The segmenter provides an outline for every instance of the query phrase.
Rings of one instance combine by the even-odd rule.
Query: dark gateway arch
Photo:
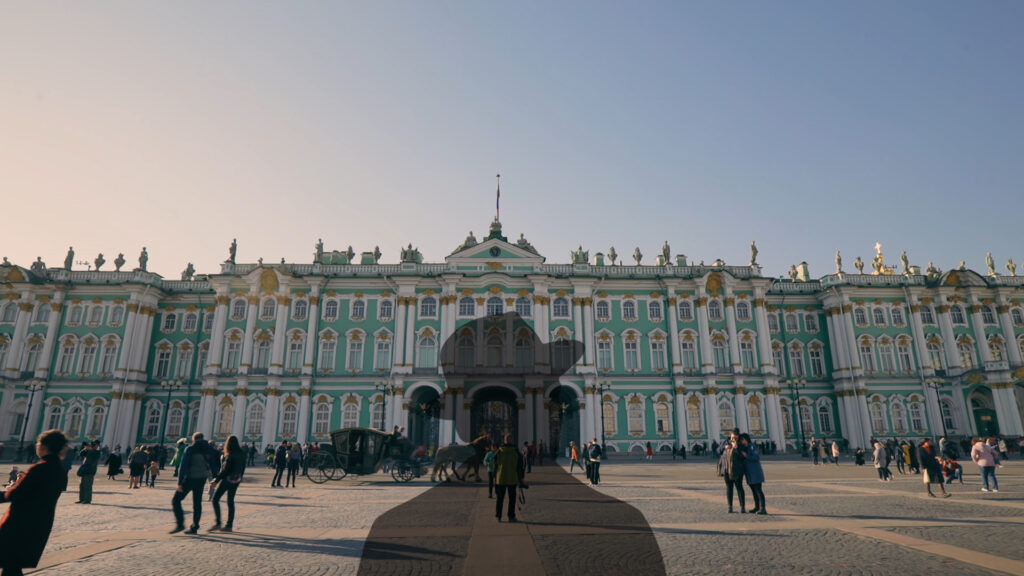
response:
[[[557,465],[537,467],[525,478],[529,486],[526,506],[520,511],[520,524],[498,524],[494,516],[494,500],[487,499],[487,484],[442,483],[381,515],[373,525],[364,545],[358,575],[363,576],[395,576],[432,573],[490,576],[490,550],[516,548],[512,557],[533,559],[535,570],[521,576],[533,576],[539,563],[544,574],[587,576],[609,574],[656,576],[665,575],[664,563],[655,536],[641,513],[628,504],[592,489]],[[462,322],[442,347],[441,360],[447,386],[494,381],[519,382],[540,377],[545,383],[557,382],[583,355],[582,342],[563,340],[543,343],[530,324],[515,312]],[[470,410],[470,435],[512,433],[518,446],[526,439],[518,437],[514,394],[504,388],[486,387],[479,391]],[[545,401],[551,410],[557,410],[558,426],[546,440],[569,441],[571,426],[578,425],[578,406],[569,406],[576,393],[564,386],[553,388]],[[432,396],[434,404],[424,403],[418,420],[410,419],[411,435],[426,439],[422,426],[444,413],[436,403],[442,400]],[[540,537],[530,532],[530,526],[559,528]]]

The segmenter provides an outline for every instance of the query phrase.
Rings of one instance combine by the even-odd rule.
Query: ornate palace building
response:
[[[427,264],[411,245],[396,264],[380,264],[380,252],[317,252],[312,264],[235,263],[235,248],[218,273],[194,276],[191,264],[178,282],[147,272],[145,251],[136,270],[101,270],[71,270],[71,253],[63,268],[48,268],[40,260],[26,268],[3,261],[0,275],[0,437],[9,447],[45,428],[61,428],[78,440],[97,439],[111,447],[173,440],[197,429],[221,442],[231,433],[259,445],[283,440],[324,441],[333,429],[352,426],[405,427],[414,441],[436,446],[497,429],[562,448],[571,440],[601,437],[616,451],[639,450],[649,442],[659,450],[710,443],[736,427],[791,451],[802,437],[843,438],[853,447],[865,447],[872,436],[1021,435],[1024,412],[1024,276],[996,274],[991,259],[984,275],[965,269],[922,272],[903,258],[903,271],[886,266],[879,247],[870,273],[843,271],[838,253],[836,273],[811,280],[805,264],[792,269],[788,280],[763,276],[754,248],[748,265],[694,264],[664,248],[652,264],[618,262],[617,255],[572,251],[570,264],[550,264],[523,238],[509,243],[496,218],[481,242],[471,235],[443,263]],[[489,322],[513,311],[546,346],[533,348],[528,335],[488,328]],[[458,378],[444,378],[446,365],[474,368]],[[560,343],[582,342],[579,358]]]

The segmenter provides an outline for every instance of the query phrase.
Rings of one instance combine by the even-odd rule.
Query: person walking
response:
[[[831,453],[833,461],[837,466],[839,465],[840,449],[837,441],[833,440],[831,444]]]
[[[909,470],[916,474],[921,474],[921,464],[918,455],[917,446],[912,439],[908,443],[908,460],[907,465]]]
[[[888,452],[885,446],[879,441],[875,441],[873,455],[873,463],[878,473],[879,479],[880,482],[890,481],[892,474],[888,467],[889,465],[889,461]]]
[[[930,497],[936,497],[931,488],[931,484],[938,484],[942,493],[942,498],[947,498],[951,495],[945,491],[942,467],[937,451],[928,438],[924,438],[918,447],[918,460],[923,468],[923,479],[927,492]]]
[[[271,487],[281,487],[281,481],[285,473],[287,463],[288,445],[287,440],[279,445],[274,453],[274,459],[275,473],[272,479]]]
[[[570,474],[574,473],[573,472],[574,466],[583,467],[579,460],[579,449],[574,441],[570,441]]]
[[[532,469],[533,459],[531,453],[530,444],[528,441],[524,441],[522,451],[522,455],[526,464],[526,473],[532,473]]]
[[[515,511],[516,501],[516,487],[524,483],[525,469],[525,458],[515,447],[511,434],[506,434],[504,438],[504,444],[499,448],[495,457],[496,483],[497,498],[496,503],[496,518],[501,522],[503,505],[506,497],[508,497],[507,518],[509,522],[517,522]]]
[[[136,446],[129,459],[130,489],[135,489],[139,488],[147,460],[147,457],[141,446]]]
[[[249,442],[247,449],[248,465],[252,467],[255,463],[255,458],[258,451],[253,443]]]
[[[592,468],[591,463],[589,457],[590,442],[585,442],[582,448],[581,456],[582,456],[585,468],[585,475],[588,481],[588,482],[592,484]]]
[[[123,472],[122,468],[123,460],[120,451],[120,447],[117,447],[107,458],[105,464],[107,467],[107,475],[109,480],[115,480],[118,475]]]
[[[653,448],[651,443],[647,441],[645,449],[646,460],[650,461],[653,460]]]
[[[149,463],[148,470],[148,474],[149,478],[148,485],[150,488],[155,487],[155,482],[157,477],[160,473],[160,469],[158,461],[154,460]]]
[[[191,492],[193,508],[192,522],[187,534],[197,534],[202,512],[202,499],[205,483],[210,476],[219,473],[219,456],[206,440],[201,432],[195,432],[192,437],[192,444],[185,450],[180,464],[177,489],[172,499],[172,507],[176,523],[175,528],[169,533],[173,534],[185,530],[182,502],[187,495]]]
[[[4,576],[21,576],[24,568],[33,568],[37,566],[44,550],[53,526],[58,501],[68,482],[67,474],[61,463],[61,458],[68,450],[68,440],[62,431],[54,429],[45,431],[36,439],[35,454],[41,459],[28,469],[13,486],[0,494],[0,503],[9,502],[10,506],[0,521],[0,569]]]
[[[603,454],[602,448],[595,437],[588,448],[588,459],[591,465],[591,484],[596,487],[600,482],[600,466]]]
[[[187,438],[181,438],[176,442],[174,455],[171,460],[170,465],[174,466],[174,471],[173,476],[177,477],[179,472],[179,468],[183,454],[187,446]]]
[[[742,450],[739,449],[739,436],[734,432],[730,437],[728,442],[724,444],[723,454],[719,462],[719,475],[725,479],[729,513],[734,513],[733,504],[734,491],[736,494],[740,507],[740,513],[746,513],[745,500],[745,495],[742,483],[745,473],[745,460],[741,454]]]
[[[998,492],[998,484],[995,473],[995,469],[998,461],[998,457],[993,448],[982,439],[978,438],[971,451],[971,458],[979,467],[983,483],[982,492],[989,492],[991,487],[991,491]]]
[[[762,487],[765,479],[760,459],[761,455],[757,445],[751,441],[749,434],[743,432],[740,436],[741,455],[744,460],[745,476],[754,500],[754,506],[749,512],[763,515],[766,515],[765,499]]]
[[[100,456],[98,441],[94,441],[92,444],[88,445],[80,452],[83,462],[78,469],[77,474],[80,478],[79,495],[79,500],[75,503],[84,504],[91,504],[93,488],[93,484],[98,467],[98,463]]]
[[[487,451],[483,459],[483,463],[488,473],[488,485],[489,499],[493,498],[495,482],[495,459],[497,450],[497,446],[492,445]]]
[[[247,457],[246,450],[241,447],[236,436],[230,435],[225,443],[223,454],[224,465],[211,483],[216,489],[212,500],[216,521],[209,531],[232,532],[235,513],[235,495],[238,487],[243,479]],[[226,525],[221,523],[222,517],[219,503],[221,498],[226,492],[227,496],[227,507],[228,513]]]
[[[312,450],[312,445],[308,442],[303,445],[302,450],[302,474],[304,477],[308,477],[308,470],[310,458]]]
[[[303,457],[302,456],[302,446],[297,442],[292,442],[289,448],[287,459],[287,474],[285,482],[286,488],[289,484],[294,488],[297,475],[300,468]]]
[[[813,464],[818,466],[819,462],[820,454],[818,448],[818,442],[816,438],[812,438],[810,442],[810,450],[812,454],[813,458]]]
[[[543,466],[545,446],[542,439],[537,446],[537,466]]]

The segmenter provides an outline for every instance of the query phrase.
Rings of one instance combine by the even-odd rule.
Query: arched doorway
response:
[[[414,391],[409,405],[408,416],[408,437],[414,446],[424,445],[427,450],[427,455],[432,457],[438,446],[441,409],[440,395],[436,390],[428,386],[424,386]]]
[[[994,405],[992,394],[990,389],[986,387],[979,387],[970,394],[969,400],[977,431],[980,436],[996,436],[999,432],[999,426]]]
[[[547,405],[549,418],[549,437],[547,441],[550,452],[559,456],[564,455],[570,441],[575,441],[578,447],[582,444],[579,435],[579,400],[574,390],[566,386],[558,386],[549,393]]]
[[[516,395],[510,390],[499,388],[489,388],[475,392],[471,412],[470,440],[485,434],[495,443],[502,444],[505,434],[511,434],[514,443],[518,444],[518,401]]]

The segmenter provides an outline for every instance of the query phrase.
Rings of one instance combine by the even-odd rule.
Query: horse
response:
[[[445,475],[446,480],[450,480],[447,470],[447,465],[451,463],[453,472],[460,481],[466,481],[465,477],[459,475],[458,470],[459,462],[466,468],[466,476],[468,476],[469,467],[473,465],[476,481],[482,481],[478,470],[484,455],[490,444],[488,436],[484,435],[479,437],[469,444],[444,446],[438,449],[434,456],[434,467],[430,480],[435,481],[435,477],[439,479],[441,474]]]

